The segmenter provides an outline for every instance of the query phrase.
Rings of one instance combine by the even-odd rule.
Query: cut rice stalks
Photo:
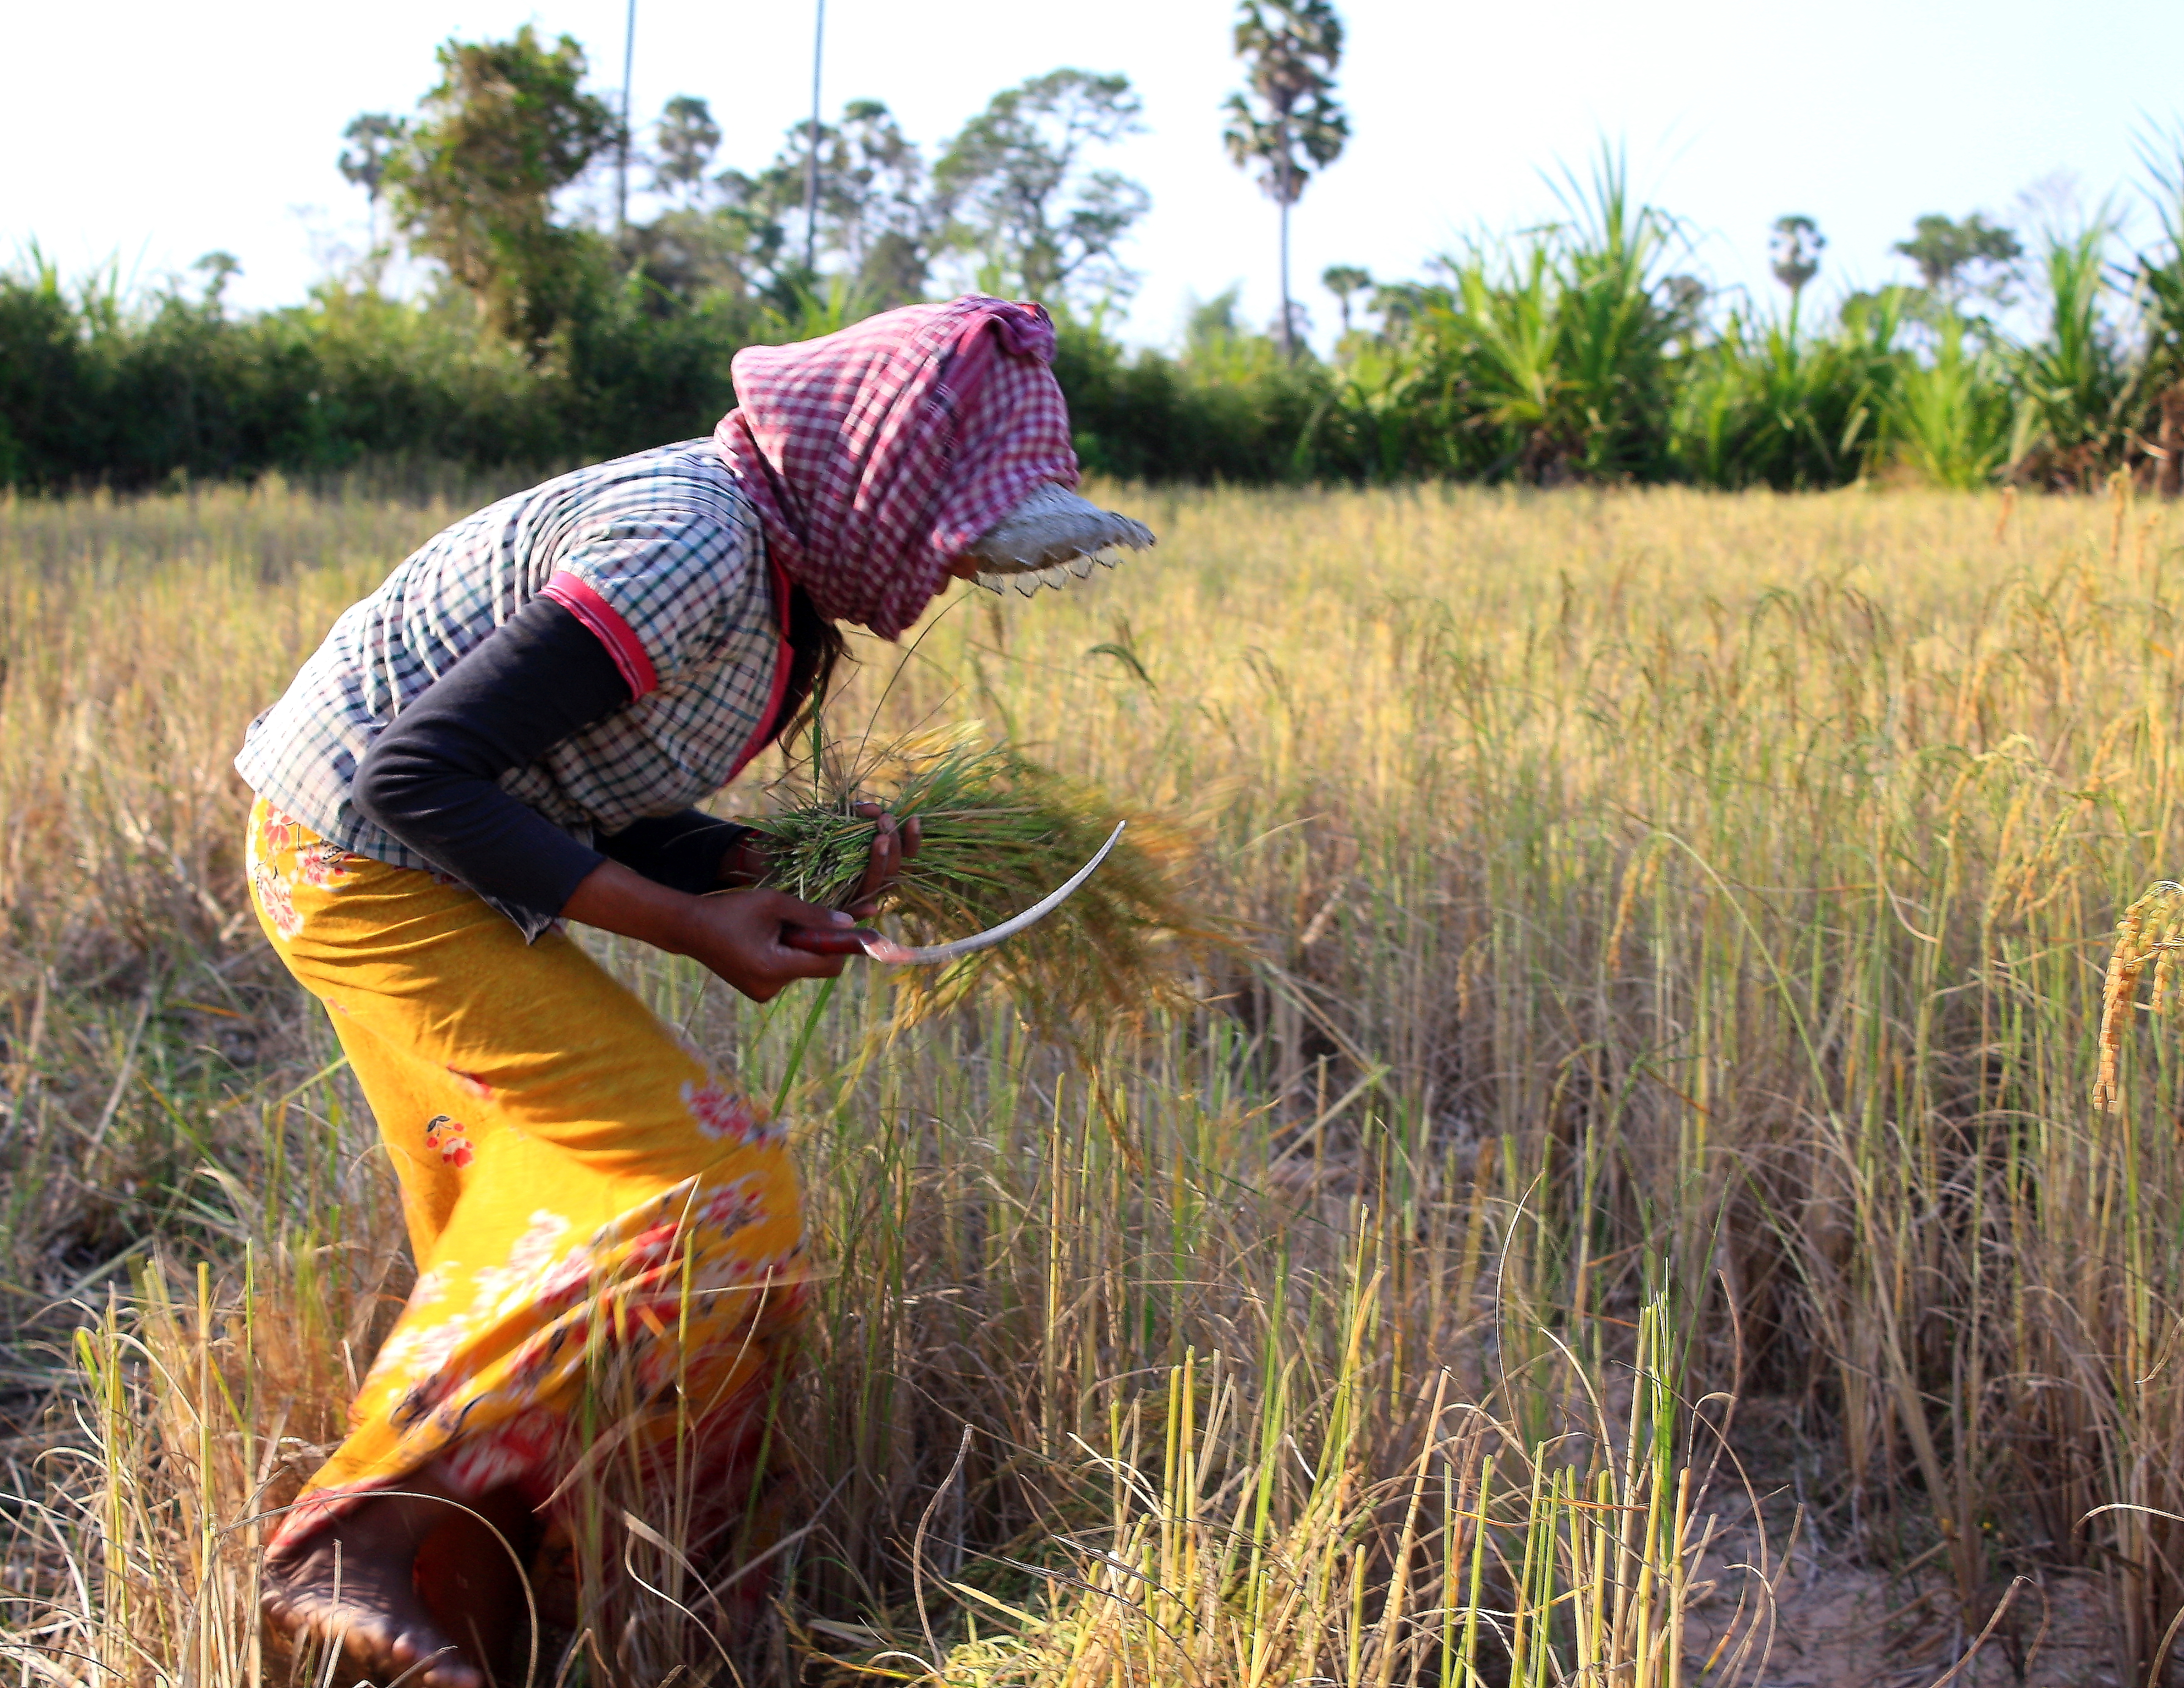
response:
[[[880,743],[833,744],[815,734],[815,754],[775,788],[780,809],[749,821],[766,835],[774,866],[766,881],[810,902],[838,907],[855,892],[864,873],[877,823],[855,813],[860,803],[878,803],[900,819],[918,819],[923,842],[883,901],[882,918],[908,944],[939,944],[979,933],[1032,906],[1089,861],[1119,821],[1129,823],[1114,850],[1071,899],[1031,928],[999,945],[944,967],[894,969],[899,1006],[906,1023],[959,1002],[987,978],[1007,988],[1025,1019],[1049,1033],[1081,1036],[1089,1027],[1137,1019],[1150,1009],[1190,1003],[1192,961],[1219,936],[1186,894],[1185,872],[1195,853],[1181,827],[1156,816],[1121,808],[1103,794],[983,738],[976,724]]]

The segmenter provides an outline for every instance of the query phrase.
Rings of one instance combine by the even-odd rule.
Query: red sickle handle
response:
[[[879,936],[871,929],[858,928],[820,928],[789,925],[784,928],[782,942],[788,947],[811,954],[827,955],[863,954],[865,940]]]

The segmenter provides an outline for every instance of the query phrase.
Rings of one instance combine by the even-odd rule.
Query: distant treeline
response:
[[[1248,482],[1421,478],[1823,487],[1883,475],[1962,487],[2000,481],[2084,488],[2122,468],[2173,492],[2184,441],[2184,203],[2172,199],[2152,246],[2125,253],[2105,222],[2048,239],[2010,272],[2034,331],[2013,339],[1958,271],[1942,265],[1926,285],[1853,297],[1822,314],[1794,286],[1780,311],[1726,303],[1673,270],[1674,224],[1628,199],[1607,167],[1567,222],[1449,256],[1426,282],[1383,287],[1332,359],[1284,356],[1273,338],[1238,324],[1232,295],[1201,308],[1173,352],[1126,348],[1093,317],[1063,314],[1059,365],[1087,468],[1134,478]],[[822,333],[865,312],[854,286],[781,295],[661,292],[639,270],[577,290],[543,343],[497,333],[475,295],[451,284],[423,301],[393,300],[360,281],[323,286],[306,305],[253,315],[222,308],[219,283],[130,301],[111,285],[72,284],[36,259],[0,279],[0,483],[30,489],[337,471],[393,457],[483,467],[587,461],[708,431],[733,401],[729,360],[742,345]]]
[[[485,468],[589,461],[707,432],[735,402],[729,364],[741,347],[823,333],[859,314],[818,299],[790,314],[724,297],[701,309],[660,315],[616,296],[565,325],[548,357],[534,360],[488,331],[460,292],[414,304],[329,285],[302,307],[242,315],[170,291],[131,309],[109,293],[68,288],[46,271],[0,275],[0,484],[41,491],[96,485],[132,489],[190,478],[328,473],[395,457]],[[1242,358],[1128,352],[1096,326],[1063,319],[1059,364],[1087,467],[1142,479],[1266,481],[1296,473],[1297,446],[1329,392],[1325,369],[1284,366],[1262,337],[1234,334]]]

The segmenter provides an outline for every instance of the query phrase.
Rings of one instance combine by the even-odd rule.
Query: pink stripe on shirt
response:
[[[565,571],[553,576],[543,590],[543,595],[561,604],[602,643],[631,690],[632,702],[656,689],[659,682],[654,665],[628,622],[593,588],[577,575]]]

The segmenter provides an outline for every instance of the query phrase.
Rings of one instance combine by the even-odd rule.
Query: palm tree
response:
[[[1798,214],[1780,217],[1772,226],[1769,241],[1770,265],[1776,279],[1790,291],[1791,297],[1791,320],[1794,326],[1802,291],[1817,276],[1820,265],[1820,255],[1828,242],[1811,218]]]
[[[1290,214],[1313,170],[1323,169],[1340,156],[1349,134],[1347,118],[1333,97],[1334,73],[1341,56],[1344,27],[1329,0],[1242,0],[1234,36],[1235,52],[1247,66],[1247,92],[1233,94],[1225,105],[1229,119],[1223,137],[1231,159],[1240,167],[1258,167],[1262,186],[1279,208],[1280,292],[1279,336],[1285,356],[1294,354],[1293,311],[1290,279]]]
[[[682,94],[668,100],[655,128],[655,187],[679,191],[694,201],[701,190],[703,176],[721,144],[722,134],[705,99]]]
[[[1340,310],[1343,333],[1346,337],[1352,328],[1351,296],[1373,287],[1373,278],[1368,271],[1359,266],[1336,265],[1325,269],[1321,278],[1323,287],[1337,297]]]
[[[370,243],[376,252],[379,243],[379,210],[389,157],[406,139],[406,124],[387,114],[362,114],[353,120],[343,131],[343,139],[350,143],[339,156],[338,169],[346,180],[367,192]]]

